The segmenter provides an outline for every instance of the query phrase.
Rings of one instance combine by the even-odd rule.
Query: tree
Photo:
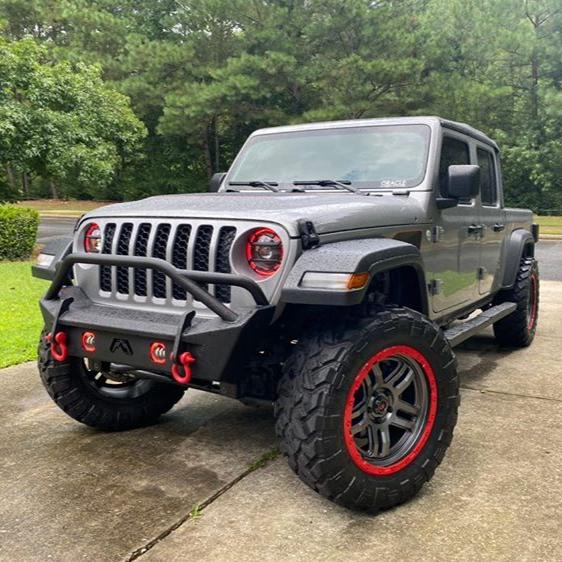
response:
[[[40,177],[49,183],[52,196],[63,196],[107,197],[115,194],[109,190],[125,164],[136,155],[145,130],[130,108],[127,98],[108,87],[102,81],[100,67],[82,64],[72,65],[67,62],[49,63],[44,49],[30,39],[11,42],[0,38],[0,158],[9,180],[11,194],[29,196],[29,177]],[[17,176],[22,177],[22,188],[17,185]]]
[[[131,149],[112,176],[110,187],[98,193],[97,182],[57,180],[67,192],[82,196],[113,194],[132,198],[156,193],[204,190],[211,172],[226,169],[247,135],[255,128],[302,121],[419,114],[435,114],[469,123],[499,140],[503,153],[507,202],[541,208],[562,208],[562,24],[561,0],[337,0],[0,0],[0,34],[14,42],[30,36],[42,47],[42,65],[76,69],[98,68],[96,77],[131,99],[131,108],[147,129],[145,142],[128,143]],[[12,164],[4,173],[4,184],[30,184],[31,191],[41,188],[36,180],[29,183],[29,174],[62,174],[60,170],[21,169]],[[106,186],[108,171],[98,170]]]

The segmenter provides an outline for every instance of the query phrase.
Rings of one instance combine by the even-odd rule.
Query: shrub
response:
[[[22,208],[11,205],[0,205],[0,260],[12,260],[29,258],[32,252],[35,244],[39,222],[39,214],[33,209]]]

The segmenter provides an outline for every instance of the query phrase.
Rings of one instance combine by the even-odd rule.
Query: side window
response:
[[[448,169],[450,165],[461,165],[470,164],[470,157],[468,144],[460,140],[450,137],[445,136],[443,139],[439,171],[439,187],[441,195],[445,197],[447,196],[447,185]],[[460,203],[470,203],[470,200],[465,200]]]
[[[492,206],[496,205],[497,201],[497,191],[496,176],[493,155],[489,151],[479,148],[477,150],[477,156],[478,164],[480,167],[480,178],[481,200],[483,205]]]

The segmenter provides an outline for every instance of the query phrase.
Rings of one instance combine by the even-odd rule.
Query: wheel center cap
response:
[[[387,397],[381,394],[380,394],[373,397],[371,406],[372,410],[375,414],[375,415],[380,416],[385,415],[389,408],[389,402]]]

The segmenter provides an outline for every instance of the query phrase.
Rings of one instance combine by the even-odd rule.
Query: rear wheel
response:
[[[159,383],[150,380],[119,378],[91,369],[87,361],[79,358],[70,358],[63,362],[56,362],[51,358],[50,346],[46,340],[44,331],[38,348],[38,367],[42,382],[50,396],[63,411],[76,420],[89,426],[110,431],[132,429],[154,423],[160,415],[171,409],[184,393],[184,389],[177,386]]]
[[[522,259],[513,288],[506,291],[502,291],[496,300],[495,305],[504,302],[514,302],[517,306],[516,310],[508,316],[494,324],[494,334],[499,344],[505,347],[525,347],[531,344],[535,336],[538,321],[539,307],[539,277],[538,264],[534,258],[528,257]]]
[[[411,498],[431,476],[441,461],[451,440],[457,417],[458,398],[458,380],[454,355],[440,330],[420,314],[406,309],[386,309],[367,319],[347,319],[336,327],[321,330],[307,338],[286,364],[276,406],[277,428],[282,450],[293,469],[305,483],[324,496],[345,506],[372,511],[389,508]]]

